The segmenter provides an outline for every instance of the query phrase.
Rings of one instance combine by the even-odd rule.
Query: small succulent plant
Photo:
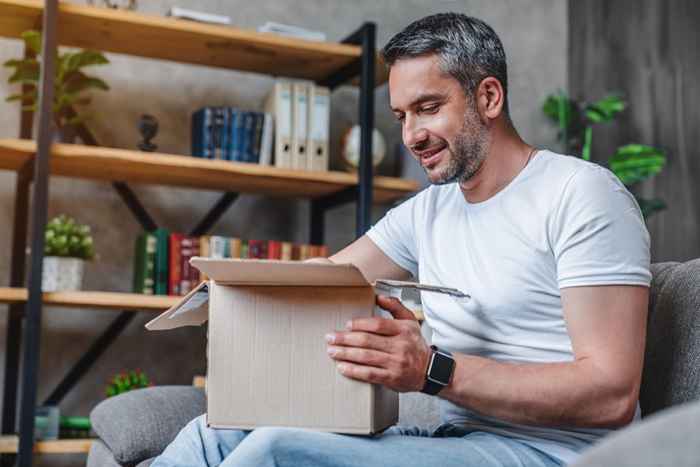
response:
[[[44,252],[45,256],[73,257],[88,260],[94,258],[94,246],[90,228],[89,226],[77,223],[74,219],[64,214],[62,214],[48,221],[45,232],[45,245]]]

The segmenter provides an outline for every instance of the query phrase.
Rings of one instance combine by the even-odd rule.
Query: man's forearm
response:
[[[622,385],[616,387],[595,368],[590,360],[583,359],[570,362],[531,364],[503,363],[480,357],[457,354],[455,372],[450,385],[440,392],[440,396],[456,404],[485,415],[491,416],[516,423],[546,426],[566,426],[611,428],[625,425],[633,418],[638,396],[638,386]]]

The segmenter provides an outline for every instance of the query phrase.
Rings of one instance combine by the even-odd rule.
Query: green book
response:
[[[148,293],[152,294],[153,283],[152,278],[153,276],[152,255],[155,251],[155,244],[150,234],[144,232],[137,238],[135,250],[134,273],[133,289],[134,293],[139,293],[141,294]]]
[[[154,294],[154,273],[156,246],[156,239],[154,235],[144,231],[137,239],[135,249],[134,272],[133,289],[134,293],[147,294]]]
[[[169,251],[168,244],[170,232],[167,229],[159,228],[153,232],[156,240],[155,265],[155,295],[168,295],[168,265],[169,267],[168,255]]]

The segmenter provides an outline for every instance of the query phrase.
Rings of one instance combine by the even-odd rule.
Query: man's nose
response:
[[[427,130],[421,125],[419,125],[417,119],[406,116],[404,122],[402,138],[406,147],[411,148],[418,146],[427,141],[429,134]]]

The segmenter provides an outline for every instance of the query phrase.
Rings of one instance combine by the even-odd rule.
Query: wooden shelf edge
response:
[[[178,296],[169,296],[147,295],[128,293],[92,291],[68,291],[64,292],[43,292],[43,304],[51,306],[64,307],[143,311],[161,312],[175,305],[182,298]],[[10,304],[15,303],[25,303],[28,299],[28,292],[26,288],[20,288],[0,287],[0,303]]]
[[[331,194],[356,185],[358,181],[357,174],[337,171],[317,172],[291,170],[253,164],[204,159],[188,156],[158,153],[145,153],[133,150],[72,144],[53,144],[52,149],[51,171],[53,175],[134,183],[177,186],[185,188],[247,192],[271,195],[316,198]],[[19,171],[36,153],[36,143],[31,140],[0,138],[0,169]],[[396,200],[411,194],[419,189],[419,184],[413,180],[382,176],[376,176],[374,180],[375,202],[382,203]]]
[[[36,441],[34,445],[34,452],[38,454],[60,454],[83,453],[88,453],[92,444],[95,439],[59,439],[61,440],[40,441]],[[0,437],[0,453],[18,453],[19,437],[16,435],[4,435]]]

